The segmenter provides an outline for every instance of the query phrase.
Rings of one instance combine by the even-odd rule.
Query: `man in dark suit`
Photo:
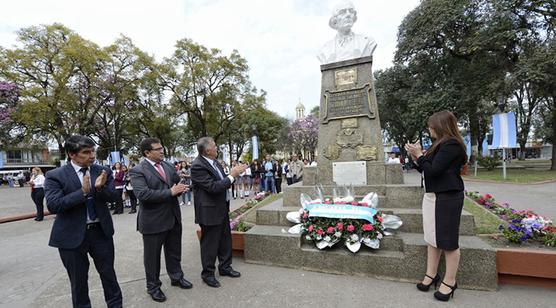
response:
[[[58,248],[63,264],[67,271],[71,285],[73,307],[91,307],[88,291],[88,273],[89,265],[88,254],[90,255],[100,276],[104,292],[104,296],[108,307],[122,307],[122,294],[116,276],[114,268],[114,248],[113,239],[114,229],[112,219],[106,203],[115,201],[117,197],[113,183],[112,172],[107,168],[94,164],[95,156],[94,142],[88,137],[76,135],[71,137],[66,141],[64,146],[70,160],[67,165],[53,170],[46,174],[45,189],[48,210],[56,215],[50,238],[49,245]]]
[[[202,137],[197,144],[199,155],[193,162],[191,168],[191,176],[193,188],[195,212],[195,222],[200,225],[202,232],[200,243],[202,264],[203,268],[201,275],[204,282],[211,287],[219,287],[220,283],[214,277],[216,257],[219,261],[219,272],[221,276],[240,277],[240,273],[231,268],[232,260],[231,231],[229,221],[229,203],[230,197],[228,191],[236,177],[247,169],[248,165],[240,164],[231,169],[229,175],[225,176],[224,171],[216,159],[218,155],[216,145],[213,139],[208,137]]]
[[[166,297],[160,288],[162,284],[159,278],[160,272],[160,266],[161,250],[163,245],[167,273],[170,277],[172,286],[178,286],[184,289],[192,289],[192,284],[184,278],[184,274],[181,267],[181,239],[182,235],[181,212],[179,206],[178,197],[188,189],[187,185],[180,183],[180,179],[173,166],[164,161],[164,150],[159,139],[153,138],[145,138],[140,145],[140,150],[144,157],[143,161],[130,170],[131,182],[136,196],[139,201],[139,209],[137,221],[137,230],[143,235],[144,251],[144,263],[146,275],[147,291],[154,301],[162,302],[166,300]]]

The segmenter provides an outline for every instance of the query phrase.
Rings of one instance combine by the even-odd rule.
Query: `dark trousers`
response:
[[[291,177],[290,178],[286,177],[287,183],[288,186],[293,184],[293,181]]]
[[[200,225],[201,227],[202,233],[200,241],[201,251],[201,258],[203,269],[201,275],[202,278],[214,277],[216,257],[220,263],[218,264],[219,271],[230,269],[232,262],[232,247],[231,232],[228,215],[221,224],[208,226],[206,225]]]
[[[115,214],[119,213],[123,213],[123,199],[122,201],[123,188],[119,188],[121,189],[116,189],[117,195],[117,199],[116,199],[114,212]]]
[[[44,207],[43,203],[44,197],[44,189],[42,188],[37,188],[32,190],[31,197],[36,206],[37,213],[35,217],[39,220],[43,220],[44,216]]]
[[[152,234],[143,234],[144,252],[144,264],[146,275],[147,292],[150,294],[159,289],[162,284],[159,278],[160,274],[160,263],[162,246],[164,246],[164,254],[167,273],[172,281],[177,281],[183,277],[183,272],[181,266],[181,248],[182,228],[181,224],[176,221],[172,229],[160,233]]]
[[[89,260],[87,254],[91,256],[95,266],[100,276],[104,292],[104,297],[108,307],[122,307],[122,294],[116,276],[114,269],[114,246],[112,237],[106,236],[102,230],[100,224],[96,224],[93,229],[87,230],[83,243],[75,249],[65,249],[59,248],[59,253],[70,280],[73,307],[91,307],[88,291],[88,280]]]
[[[282,178],[281,176],[275,179],[276,193],[280,193],[281,192]]]
[[[133,190],[126,190],[127,193],[129,197],[131,206],[131,211],[136,211],[137,201],[137,199],[135,195]]]

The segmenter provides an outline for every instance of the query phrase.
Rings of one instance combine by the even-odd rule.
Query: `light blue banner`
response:
[[[491,149],[508,148],[517,148],[517,138],[516,121],[515,114],[511,112],[508,113],[502,113],[493,115],[493,141],[490,147]]]
[[[111,152],[109,157],[110,159],[110,165],[114,165],[117,162],[121,162],[120,156],[120,152],[118,151],[113,151],[115,152]]]
[[[258,159],[259,157],[258,141],[257,136],[252,136],[252,140],[253,156],[252,160]]]
[[[1,170],[4,166],[4,163],[3,158],[4,152],[0,151],[0,168]]]
[[[342,219],[340,218],[351,219],[364,219],[370,223],[374,223],[374,217],[377,213],[377,210],[373,208],[360,206],[348,205],[320,204],[310,204],[305,207],[309,212],[309,217],[318,217],[335,218]]]

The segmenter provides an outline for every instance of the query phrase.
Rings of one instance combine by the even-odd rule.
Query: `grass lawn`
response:
[[[466,198],[464,204],[464,209],[468,212],[474,215],[475,225],[475,234],[491,234],[500,233],[498,227],[505,222],[500,219],[494,214],[485,209],[471,201]]]
[[[489,180],[510,183],[532,183],[545,181],[550,180],[556,180],[556,171],[544,170],[520,169],[507,169],[507,175],[506,180],[503,180],[503,169],[497,169],[490,171],[483,169],[479,169],[477,172],[477,177],[473,176],[474,169],[470,168],[468,174],[469,175],[464,176],[464,180],[474,180],[472,179]]]

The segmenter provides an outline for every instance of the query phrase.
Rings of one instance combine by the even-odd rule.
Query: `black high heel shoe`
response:
[[[416,285],[417,289],[424,292],[428,292],[430,288],[430,287],[433,283],[436,290],[438,283],[441,280],[438,274],[438,272],[434,278],[428,275],[424,275],[427,277],[431,279],[432,279],[431,283],[427,285],[423,284],[424,283],[419,283]]]
[[[455,290],[457,289],[457,284],[456,282],[454,286],[451,286],[443,282],[440,282],[451,289],[451,292],[447,294],[442,293],[439,291],[438,291],[434,293],[434,297],[438,300],[443,301],[449,301],[450,297],[452,297],[453,298]]]

